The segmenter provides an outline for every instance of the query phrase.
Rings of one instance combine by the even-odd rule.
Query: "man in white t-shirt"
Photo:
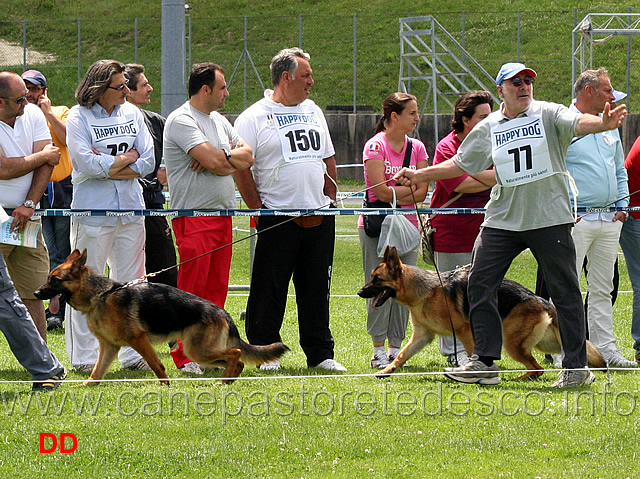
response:
[[[24,230],[48,182],[52,169],[59,162],[60,150],[52,144],[45,117],[38,107],[28,103],[26,98],[28,93],[24,81],[15,72],[0,72],[0,205],[11,213],[11,217],[4,222],[10,224],[11,231],[20,232]],[[44,309],[41,301],[36,299],[33,293],[46,279],[48,272],[48,256],[41,233],[38,238],[38,248],[18,247],[0,243],[0,328],[17,360],[29,371],[34,381],[33,390],[49,391],[57,388],[67,373],[45,342],[46,328]],[[40,324],[36,325],[30,314],[31,309],[38,312]],[[15,285],[9,275],[9,268],[16,277]],[[4,259],[13,263],[12,267],[8,268]],[[18,285],[22,289],[21,294],[16,290]],[[19,298],[24,294],[25,300]],[[40,280],[43,273],[44,281]]]
[[[307,97],[314,82],[308,54],[297,48],[283,50],[274,57],[270,66],[274,90],[265,90],[265,98],[254,104],[239,116],[235,123],[238,132],[253,149],[256,160],[252,169],[236,173],[235,178],[243,198],[249,207],[274,209],[293,208],[315,209],[327,206],[336,199],[336,167],[333,147],[324,115],[319,107]],[[257,226],[259,234],[254,257],[250,293],[246,314],[246,333],[251,344],[263,345],[282,340],[279,334],[285,311],[289,283],[292,277],[295,287],[301,345],[307,358],[307,366],[331,370],[346,371],[345,367],[334,360],[334,343],[329,326],[329,300],[335,233],[335,218],[331,216],[305,216],[290,222],[286,216],[261,216]],[[280,369],[279,361],[261,365],[261,369]]]
[[[50,133],[45,116],[38,107],[29,103],[26,98],[28,91],[25,83],[20,76],[12,72],[0,72],[0,146],[2,150],[2,157],[0,163],[0,203],[13,217],[11,228],[22,232],[29,221],[40,222],[40,218],[32,218],[35,209],[47,187],[51,172],[60,159],[60,152],[58,147],[52,145]],[[17,291],[32,317],[42,338],[46,340],[46,322],[45,311],[42,301],[36,298],[32,293],[46,281],[49,271],[49,259],[41,228],[39,229],[36,248],[4,244],[0,244],[0,248]]]
[[[236,171],[249,168],[253,163],[252,149],[243,141],[229,122],[217,111],[223,109],[228,92],[223,69],[214,63],[201,63],[193,66],[188,83],[189,100],[168,116],[164,131],[163,153],[171,199],[171,207],[179,209],[229,209],[235,207],[235,186],[232,175]],[[182,216],[172,220],[181,263],[178,273],[178,288],[208,300],[224,309],[227,293],[232,251],[232,218],[228,216]],[[183,371],[195,373],[201,372],[195,363],[184,354],[182,344],[178,341],[179,347],[171,353],[177,367]],[[204,254],[225,245],[229,246],[209,254]]]

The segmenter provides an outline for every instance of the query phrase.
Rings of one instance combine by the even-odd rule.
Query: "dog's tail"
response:
[[[547,308],[547,312],[551,318],[551,323],[547,329],[541,341],[538,343],[537,348],[544,353],[556,354],[561,352],[561,344],[560,332],[558,326],[557,312],[550,302]],[[586,343],[588,365],[595,368],[605,368],[606,364],[602,355],[595,345],[591,341],[587,340]]]
[[[588,365],[595,368],[606,368],[606,363],[602,355],[595,345],[591,341],[587,340],[586,343],[587,351],[587,355]]]
[[[229,315],[227,319],[229,327],[229,340],[233,343],[233,347],[240,349],[241,353],[241,361],[247,364],[260,365],[266,362],[273,361],[280,358],[285,353],[290,350],[288,347],[281,342],[277,342],[267,345],[253,345],[244,341],[241,337],[236,326]]]
[[[285,353],[290,350],[287,346],[280,342],[273,343],[268,345],[255,345],[249,344],[240,339],[238,346],[241,351],[241,360],[245,363],[258,365],[278,359]]]

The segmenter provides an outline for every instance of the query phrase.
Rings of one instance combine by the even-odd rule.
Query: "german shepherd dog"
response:
[[[468,272],[464,269],[442,273],[443,288],[436,272],[404,264],[400,260],[395,247],[387,247],[383,261],[372,273],[371,279],[357,294],[364,298],[374,298],[373,306],[377,308],[393,297],[398,303],[407,305],[410,311],[413,330],[412,337],[389,366],[376,374],[381,377],[387,377],[434,339],[435,335],[452,336],[451,323],[455,331],[455,336],[462,342],[468,355],[472,354],[474,346],[468,315],[469,308],[467,294]],[[531,354],[534,348],[543,353],[561,353],[561,343],[555,306],[514,281],[504,279],[498,290],[498,307],[502,322],[503,343],[508,354],[527,368],[528,372],[516,379],[535,378],[543,374],[543,369]],[[592,367],[605,368],[605,362],[601,354],[591,342],[587,341],[588,362]]]
[[[145,360],[163,384],[169,383],[164,367],[152,345],[179,339],[184,343],[184,351],[187,356],[198,363],[210,366],[224,365],[223,383],[230,383],[241,374],[245,362],[258,365],[278,358],[290,349],[280,342],[264,346],[250,345],[243,341],[230,315],[223,309],[206,300],[165,284],[143,282],[132,284],[121,283],[97,274],[86,266],[87,250],[81,252],[76,248],[65,261],[51,272],[46,283],[34,293],[38,299],[50,299],[56,304],[59,298],[86,315],[89,329],[99,340],[99,353],[97,363],[84,385],[98,383],[104,376],[120,348],[127,345],[133,347]]]

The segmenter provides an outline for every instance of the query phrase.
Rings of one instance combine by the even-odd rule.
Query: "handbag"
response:
[[[437,213],[427,217],[426,223],[423,228],[421,234],[421,251],[424,262],[429,265],[435,265],[434,253],[433,236],[436,230],[433,226],[432,228],[431,219],[437,215]],[[455,197],[452,198],[443,205],[442,208],[447,207],[462,196],[462,193],[458,193]]]
[[[387,215],[363,215],[364,230],[367,236],[375,238],[380,236],[382,224]],[[369,190],[367,190],[363,202],[363,208],[391,208],[392,206],[390,203],[379,200],[371,201],[368,198],[368,194]],[[405,168],[409,166],[412,149],[412,141],[408,137],[403,166]]]
[[[420,233],[414,224],[404,215],[387,215],[383,221],[377,247],[377,253],[378,257],[382,258],[387,247],[394,246],[400,256],[404,255],[416,249],[420,243]],[[396,194],[394,189],[392,207],[396,208]]]

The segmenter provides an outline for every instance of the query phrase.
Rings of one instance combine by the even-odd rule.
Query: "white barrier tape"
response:
[[[289,216],[295,217],[304,215],[315,216],[394,215],[410,215],[416,213],[416,208],[345,208],[299,209],[151,209],[135,210],[127,209],[123,210],[107,209],[39,209],[35,211],[34,216],[116,216],[120,217],[131,216],[168,216],[172,217],[187,216]],[[437,213],[442,215],[461,214],[484,214],[486,210],[482,208],[418,208],[419,214],[430,214]],[[592,208],[580,207],[576,210],[580,213],[625,211],[634,212],[640,212],[640,207],[620,207]]]
[[[388,377],[379,378],[375,373],[349,374],[336,374],[298,375],[278,375],[252,376],[244,376],[233,378],[222,378],[221,376],[211,377],[171,377],[167,380],[171,382],[192,381],[211,381],[232,380],[245,381],[268,380],[310,379],[321,378],[327,379],[368,378],[384,379]],[[92,382],[100,383],[105,382],[158,382],[161,380],[155,377],[153,378],[132,378],[102,379],[94,381],[86,379],[79,379],[77,380],[67,379],[60,381],[36,380],[10,380],[8,381],[0,380],[0,385],[5,384],[23,384],[37,382],[79,383]],[[444,371],[400,372],[396,372],[389,374],[388,378],[396,376],[440,376],[445,374]],[[530,370],[514,369],[495,371],[500,374],[507,373],[516,373],[520,374],[537,371],[548,372],[559,372],[565,370],[584,370],[582,369],[551,369]],[[612,368],[588,368],[592,371],[609,372],[613,371],[640,372],[640,367],[632,368]],[[473,373],[476,371],[460,372],[460,374]]]

